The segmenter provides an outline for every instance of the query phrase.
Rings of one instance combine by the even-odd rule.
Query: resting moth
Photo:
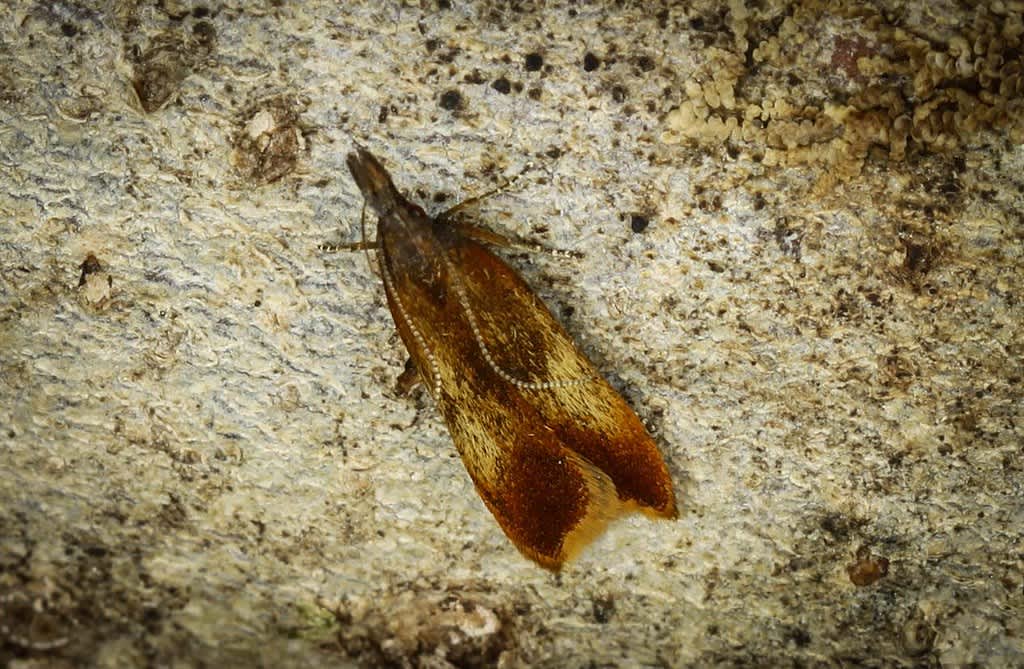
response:
[[[634,412],[587,359],[541,301],[513,269],[486,248],[482,243],[509,243],[508,238],[480,228],[431,218],[400,194],[382,164],[367,150],[359,148],[346,159],[354,180],[378,218],[375,247],[391,313],[414,366],[439,409],[477,491],[508,537],[525,556],[556,572],[602,532],[610,520],[637,510],[653,517],[674,518],[677,512],[671,477],[657,447]]]

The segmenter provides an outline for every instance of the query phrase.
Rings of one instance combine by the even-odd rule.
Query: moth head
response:
[[[379,216],[387,216],[397,208],[404,200],[395,187],[388,173],[379,160],[363,147],[357,147],[356,151],[348,155],[346,161],[352,176],[368,204],[374,209]]]

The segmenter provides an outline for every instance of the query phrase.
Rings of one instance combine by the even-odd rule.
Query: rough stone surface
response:
[[[9,0],[0,11],[0,663],[13,667],[312,666],[1013,666],[1024,664],[1024,343],[1022,2],[708,2],[679,3],[473,2],[110,2]],[[623,520],[559,577],[537,569],[510,546],[475,494],[436,412],[424,395],[400,396],[393,390],[404,359],[377,277],[361,254],[324,254],[321,242],[358,239],[361,199],[343,164],[354,140],[381,156],[410,197],[436,212],[523,174],[510,189],[474,207],[485,224],[586,254],[580,261],[514,255],[516,265],[653,430],[677,481],[682,513],[677,523]]]

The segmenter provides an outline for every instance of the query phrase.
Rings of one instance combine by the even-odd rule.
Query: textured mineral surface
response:
[[[320,2],[6,0],[0,7],[0,665],[15,667],[234,666],[561,667],[671,666],[1024,666],[1024,21],[1024,2],[468,2]],[[405,358],[376,273],[363,253],[326,253],[322,244],[359,240],[362,200],[343,162],[356,141],[380,156],[409,197],[434,213],[512,182],[511,186],[466,208],[480,224],[584,255],[581,260],[506,253],[654,434],[677,484],[679,521],[622,520],[557,576],[538,568],[514,550],[477,496],[428,395],[395,389]]]

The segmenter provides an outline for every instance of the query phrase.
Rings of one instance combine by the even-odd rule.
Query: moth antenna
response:
[[[468,198],[454,205],[436,216],[435,219],[440,222],[449,223],[453,221],[453,215],[488,198],[492,197],[509,189],[528,171],[533,168],[533,164],[528,162],[519,173],[509,178],[502,184],[494,188],[479,195]]]
[[[361,244],[363,245],[364,255],[368,264],[369,269],[373,274],[373,264],[370,258],[369,251],[369,247],[366,246],[366,227],[365,223],[367,202],[366,202],[365,197],[361,213],[360,220]]]
[[[435,220],[440,224],[451,226],[465,236],[485,244],[506,248],[511,248],[542,253],[556,257],[578,259],[584,257],[581,252],[550,247],[542,243],[496,232],[455,217],[462,211],[486,199],[508,190],[525,174],[533,168],[533,162],[528,162],[520,172],[506,180],[504,184],[458,203],[436,216]]]
[[[402,299],[395,289],[393,280],[387,266],[382,261],[381,266],[381,274],[387,293],[393,297],[398,316],[406,325],[412,334],[414,340],[426,358],[430,376],[430,393],[440,407],[443,401],[440,369],[437,359],[421,332],[409,315],[408,311]]]
[[[555,257],[577,259],[583,258],[585,254],[576,251],[551,247],[536,241],[523,239],[500,233],[463,221],[451,221],[446,224],[456,229],[463,235],[481,243],[504,248],[511,248],[542,253]]]
[[[372,241],[366,241],[366,229],[365,222],[366,204],[365,200],[361,211],[360,224],[361,240],[358,242],[345,243],[331,242],[324,242],[318,245],[317,249],[322,252],[331,253],[342,251],[365,251],[368,265],[372,274],[374,272],[373,263],[370,259],[369,250],[378,250],[379,246],[376,240]]]

